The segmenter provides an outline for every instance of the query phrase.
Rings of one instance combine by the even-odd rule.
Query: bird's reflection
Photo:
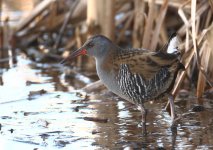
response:
[[[176,140],[177,134],[177,127],[173,127],[171,128],[172,134],[172,147],[170,148],[175,149]]]
[[[155,142],[157,142],[157,139],[161,139],[161,140],[165,138],[165,135],[163,135],[159,137],[156,139],[155,138],[155,137],[149,135],[149,133],[143,134],[145,133],[142,133],[143,139],[142,137],[141,144],[141,148],[150,148],[150,139],[155,139]],[[171,134],[172,132],[171,137],[171,147],[169,147],[173,150],[174,150],[176,145],[177,131],[177,127],[171,127]],[[168,145],[165,145],[165,148],[164,146],[162,147],[163,146],[158,146],[158,149],[164,149],[168,148]],[[143,130],[142,132],[144,132]]]

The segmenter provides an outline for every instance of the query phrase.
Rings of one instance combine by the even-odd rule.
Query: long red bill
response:
[[[63,64],[71,59],[72,59],[78,56],[82,55],[86,55],[87,54],[87,50],[86,49],[78,48],[80,49],[76,50],[72,53],[71,54],[71,55],[61,61],[60,64]]]

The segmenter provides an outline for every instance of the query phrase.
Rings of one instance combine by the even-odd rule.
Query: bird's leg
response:
[[[146,129],[146,121],[147,111],[144,106],[143,104],[140,105],[142,116],[142,120],[143,134],[146,135],[147,134]]]
[[[170,94],[169,93],[168,98],[170,103],[170,107],[171,113],[172,123],[171,128],[173,128],[171,129],[176,128],[177,124],[178,117],[177,119],[176,117],[177,117],[175,113],[174,99],[174,97]]]
[[[172,95],[168,95],[168,97],[170,104],[170,108],[172,121],[173,122],[175,118],[175,114],[174,101],[174,97]]]

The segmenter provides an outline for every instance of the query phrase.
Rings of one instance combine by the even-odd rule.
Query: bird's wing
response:
[[[118,70],[121,64],[126,64],[129,68],[131,72],[132,73],[141,75],[144,79],[149,80],[147,79],[152,79],[162,68],[167,67],[169,71],[171,71],[178,68],[177,67],[178,63],[174,63],[179,61],[178,58],[178,54],[171,54],[160,52],[136,51],[138,52],[127,52],[123,54],[117,56],[117,59],[116,57],[114,63],[115,65],[113,66],[117,66]]]

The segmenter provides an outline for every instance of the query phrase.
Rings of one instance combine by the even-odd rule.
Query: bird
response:
[[[68,57],[64,59],[61,63],[64,63],[78,56],[83,55],[87,55],[91,56],[95,58],[97,75],[106,87],[115,94],[124,99],[134,104],[140,108],[142,116],[141,120],[142,120],[143,133],[146,134],[146,122],[147,114],[148,110],[145,108],[144,103],[155,100],[158,100],[164,97],[168,97],[170,104],[171,116],[172,122],[172,126],[176,125],[175,124],[175,120],[177,117],[175,113],[174,101],[174,97],[171,93],[178,73],[181,69],[184,69],[184,65],[180,61],[180,52],[178,52],[177,37],[175,33],[169,38],[169,40],[161,50],[157,51],[151,51],[146,49],[140,48],[130,48],[126,49],[122,48],[115,44],[108,38],[103,35],[97,35],[93,36],[86,41],[83,46],[71,53]]]

